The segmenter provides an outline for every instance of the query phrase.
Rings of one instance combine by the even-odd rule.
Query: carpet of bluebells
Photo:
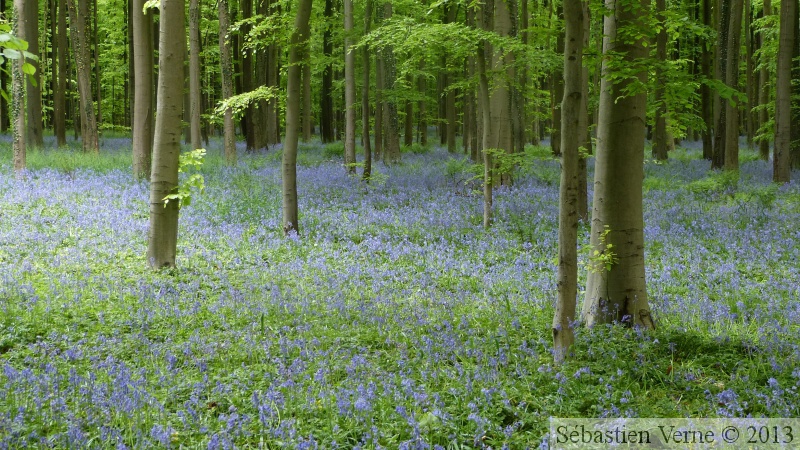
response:
[[[439,149],[403,154],[403,163],[389,168],[378,163],[371,184],[346,175],[338,151],[318,145],[300,146],[300,236],[284,237],[280,225],[280,148],[250,155],[241,148],[237,167],[225,167],[213,141],[203,173],[208,187],[181,211],[178,269],[156,273],[147,268],[148,184],[131,178],[129,139],[105,138],[100,159],[67,150],[45,150],[29,154],[30,171],[16,178],[10,167],[9,143],[0,146],[0,448],[66,448],[515,449],[547,447],[548,417],[641,417],[800,416],[800,184],[772,186],[770,166],[746,152],[739,179],[710,171],[695,149],[678,149],[666,164],[646,163],[645,225],[648,289],[659,329],[650,333],[614,326],[578,330],[576,356],[561,367],[552,365],[550,324],[556,292],[558,164],[544,149],[529,149],[529,163],[517,172],[515,186],[495,192],[496,224],[489,232],[481,228],[482,201],[468,161]],[[586,246],[588,225],[580,226],[581,246]]]

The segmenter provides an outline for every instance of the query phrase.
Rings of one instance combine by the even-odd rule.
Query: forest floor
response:
[[[665,164],[646,163],[645,196],[646,266],[649,296],[658,327],[653,333],[606,326],[577,330],[576,356],[560,367],[552,364],[550,327],[556,293],[557,208],[559,165],[544,148],[531,148],[513,187],[496,191],[494,228],[481,229],[481,200],[469,161],[440,149],[403,154],[403,162],[391,168],[378,163],[370,185],[344,174],[340,145],[301,144],[298,173],[301,236],[285,239],[280,226],[280,150],[240,155],[237,167],[224,167],[217,141],[213,142],[203,171],[207,188],[181,211],[177,270],[154,272],[147,268],[148,183],[131,178],[129,139],[104,138],[100,158],[71,150],[30,152],[25,177],[13,177],[9,143],[0,146],[0,448],[416,448],[538,448],[546,439],[549,417],[800,417],[800,183],[775,187],[768,163],[743,150],[740,179],[711,171],[695,149],[678,149]],[[581,247],[586,247],[588,225],[580,228]],[[584,283],[587,251],[583,250],[580,280]]]

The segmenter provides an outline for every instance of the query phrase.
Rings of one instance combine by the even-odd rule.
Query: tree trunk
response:
[[[611,78],[609,61],[604,58],[600,96],[600,108],[596,151],[594,199],[591,230],[592,260],[593,270],[589,272],[582,316],[588,326],[616,321],[635,326],[654,327],[648,303],[645,278],[642,193],[644,144],[646,123],[646,94],[626,95],[624,90],[633,82],[629,79],[614,82]],[[649,0],[641,0],[635,3],[624,3],[607,0],[606,5],[610,12],[604,22],[604,56],[623,59],[615,63],[626,67],[637,67],[631,64],[647,57],[645,42],[617,36],[618,30],[642,25],[640,21],[649,14]],[[642,84],[646,81],[647,73],[641,68],[635,75]]]
[[[585,221],[589,221],[588,202],[588,194],[587,155],[592,154],[592,144],[590,127],[589,108],[589,67],[588,62],[584,60],[582,68],[582,102],[580,110],[579,125],[579,130],[584,130],[583,137],[580,146],[586,150],[579,154],[578,165],[578,215],[580,220]],[[589,51],[591,18],[589,4],[588,0],[582,0],[583,28],[583,52]]]
[[[557,157],[561,155],[561,101],[563,97],[564,88],[563,83],[563,74],[558,66],[552,73],[553,94],[551,94],[552,114],[552,120],[551,147],[553,155]],[[556,39],[556,55],[563,55],[564,51],[564,38],[563,34],[559,33]],[[556,20],[561,21],[563,18],[563,8],[559,4],[556,14],[557,16]]]
[[[178,178],[184,86],[183,73],[184,59],[186,54],[185,17],[185,0],[162,0],[160,11],[159,66],[157,104],[150,196],[150,224],[147,257],[150,267],[156,269],[175,267],[178,229],[179,202],[174,200],[164,205],[164,197],[174,192],[178,185]]]
[[[295,17],[294,29],[291,36],[289,55],[289,65],[287,77],[286,126],[286,136],[283,150],[282,165],[282,190],[283,229],[286,234],[299,233],[296,173],[296,165],[301,106],[301,93],[303,81],[301,64],[309,68],[309,60],[308,39],[310,35],[309,21],[312,7],[312,0],[300,0]]]
[[[134,36],[134,54],[135,86],[134,91],[135,95],[132,137],[133,157],[133,170],[135,178],[150,178],[151,168],[153,136],[153,71],[152,12],[141,13],[146,0],[132,0],[134,15],[132,19],[132,24]]]
[[[666,115],[667,111],[666,104],[666,94],[664,74],[664,68],[667,62],[667,36],[665,15],[666,7],[666,0],[656,0],[656,7],[660,24],[659,31],[656,38],[656,48],[657,67],[655,73],[656,78],[655,101],[655,127],[652,142],[652,157],[657,160],[664,161],[668,159],[668,139]]]
[[[234,90],[234,83],[233,64],[231,52],[231,43],[228,38],[228,34],[230,29],[230,15],[229,11],[228,0],[218,0],[218,7],[219,31],[219,39],[222,91],[222,99],[225,100],[233,96]],[[232,112],[229,107],[224,113],[223,138],[225,159],[228,165],[235,165],[237,157],[235,137],[235,125]]]
[[[577,262],[578,198],[578,168],[579,150],[587,129],[581,129],[581,109],[583,105],[583,72],[582,55],[584,42],[583,9],[581,0],[564,0],[563,6],[565,25],[564,82],[564,93],[561,111],[562,115],[562,148],[559,211],[559,237],[558,294],[552,328],[554,344],[554,358],[556,363],[564,362],[574,341],[573,325],[575,322],[578,268]]]
[[[70,27],[74,56],[75,54],[78,90],[80,96],[81,134],[83,142],[83,151],[88,152],[99,153],[99,137],[96,119],[94,112],[91,84],[91,79],[89,42],[86,23],[89,15],[89,10],[87,0],[78,0],[80,12],[76,11],[75,0],[67,0],[70,17]]]
[[[726,69],[726,83],[729,87],[738,91],[739,87],[739,62],[741,33],[743,9],[743,0],[731,0],[731,14],[728,33]],[[726,109],[725,118],[726,122],[725,131],[724,169],[728,171],[737,171],[739,167],[739,104],[747,100],[737,96],[736,101],[728,100],[724,102]]]
[[[306,142],[310,141],[313,133],[312,116],[312,100],[311,77],[311,71],[310,62],[308,57],[303,57],[302,76],[302,101],[303,105],[302,110],[302,140]]]
[[[410,147],[414,141],[414,113],[413,103],[410,99],[405,101],[404,130],[404,146]],[[409,90],[413,89],[413,75],[407,74],[406,79]]]
[[[269,135],[268,130],[270,122],[269,108],[266,100],[259,100],[253,110],[252,124],[253,126],[253,145],[256,150],[265,149],[269,144]],[[269,86],[269,75],[271,68],[269,61],[269,46],[266,48],[260,48],[255,53],[255,61],[254,88],[258,88],[264,86]],[[256,1],[256,13],[265,17],[269,14],[269,1]],[[274,126],[274,117],[272,120]]]
[[[334,125],[333,90],[333,69],[332,64],[327,63],[323,70],[322,79],[322,86],[320,102],[321,111],[320,114],[320,127],[321,139],[323,143],[334,142]],[[333,52],[333,41],[330,22],[333,16],[333,0],[325,0],[324,12],[325,28],[323,35],[323,53],[326,61],[330,61],[331,56]]]
[[[492,71],[496,73],[506,72],[493,82],[493,88],[490,93],[489,105],[491,118],[490,125],[496,129],[492,134],[493,139],[485,143],[484,149],[491,149],[509,153],[513,153],[513,140],[511,98],[511,81],[515,79],[514,74],[514,55],[510,53],[501,54],[493,51],[492,60]],[[499,36],[509,37],[515,28],[514,18],[511,12],[516,10],[513,0],[495,0],[494,19],[494,30]],[[496,180],[500,185],[511,185],[511,174],[507,173],[495,174]]]
[[[705,127],[702,137],[703,145],[703,158],[707,160],[712,160],[713,156],[713,103],[711,90],[709,86],[705,83],[700,86],[701,92],[701,114]],[[702,43],[701,58],[701,67],[703,78],[710,80],[712,73],[712,68],[710,44],[708,40],[704,39]],[[703,24],[709,28],[711,25],[711,0],[697,0],[702,2],[703,12]]]
[[[370,91],[370,71],[371,59],[368,46],[362,48],[363,79],[362,92],[362,141],[364,149],[364,161],[363,178],[369,181],[371,174],[372,154],[370,140],[370,116],[371,118],[369,97]],[[364,35],[369,34],[371,26],[372,17],[372,0],[366,0],[364,15]]]
[[[796,31],[794,26],[797,4],[797,0],[782,0],[780,11],[780,21],[779,42],[777,60],[775,112],[775,124],[776,128],[773,167],[773,181],[777,183],[789,183],[791,174],[791,136],[792,114],[791,110],[792,80],[792,56]]]
[[[25,77],[22,68],[24,61],[22,58],[15,60],[11,60],[12,71],[12,85],[11,116],[14,122],[13,129],[13,165],[16,177],[20,178],[26,167],[26,129],[25,92],[26,88]],[[24,19],[27,0],[14,0],[15,19],[14,24],[14,34],[20,35],[24,26]]]
[[[57,0],[57,27],[56,46],[55,50],[57,54],[57,72],[53,74],[57,79],[56,88],[54,94],[54,131],[57,147],[62,147],[66,145],[66,118],[67,114],[66,103],[67,70],[67,55],[68,57],[67,40],[66,6],[64,1]]]
[[[728,46],[729,40],[728,36],[731,10],[731,2],[737,0],[719,0],[721,6],[721,10],[719,14],[717,51],[719,56],[715,59],[717,69],[716,78],[719,82],[727,84],[728,54]],[[717,93],[715,105],[720,105],[715,110],[715,118],[716,126],[714,130],[714,136],[712,160],[712,169],[719,169],[724,168],[725,158],[727,114],[728,110],[727,105],[728,101],[722,98]]]
[[[38,148],[43,146],[42,96],[41,89],[41,66],[40,61],[31,59],[27,61],[36,68],[35,75],[26,78],[26,99],[25,106],[27,118],[26,141],[27,146]],[[19,28],[19,37],[28,42],[28,51],[33,54],[39,56],[38,2],[27,1],[17,4],[17,16],[21,24]]]
[[[384,71],[384,65],[383,51],[379,49],[376,53],[375,76],[376,80],[375,95],[374,124],[374,155],[376,160],[382,159],[384,148],[384,133],[383,128],[384,120],[384,97],[383,93],[385,80]],[[382,15],[382,8],[376,8],[376,16]]]
[[[759,96],[758,103],[761,108],[759,111],[759,125],[763,126],[769,121],[769,113],[766,107],[770,100],[771,86],[772,80],[766,64],[762,64],[759,74]],[[770,146],[770,142],[767,137],[762,137],[759,141],[759,153],[762,160],[769,161]],[[763,16],[766,17],[772,14],[771,0],[763,0]],[[759,33],[758,44],[761,49],[764,49],[765,40],[762,33]],[[766,136],[766,132],[762,134]]]
[[[393,97],[384,101],[384,107],[383,111],[384,121],[385,147],[383,155],[383,159],[384,163],[389,164],[399,162],[401,158],[399,140],[399,125],[396,100]],[[396,64],[393,50],[390,45],[382,50],[382,54],[384,65],[384,88],[390,91],[394,89],[396,77]],[[383,19],[389,19],[392,17],[392,4],[388,2],[383,4]]]
[[[199,0],[190,0],[189,7],[189,40],[190,48],[189,69],[190,87],[189,91],[190,99],[190,133],[191,149],[197,149],[202,148],[201,133],[201,105],[200,50],[200,5]]]
[[[489,61],[492,56],[492,48],[489,42],[480,42],[477,54],[477,68],[479,80],[479,108],[482,114],[482,143],[484,170],[483,197],[483,225],[486,230],[491,227],[493,220],[493,172],[494,162],[491,153],[485,150],[492,148],[492,143],[496,141],[497,130],[492,123],[492,109],[490,105],[491,100],[488,73]],[[478,21],[482,30],[491,30],[495,8],[495,0],[486,0],[480,11]]]
[[[99,47],[98,24],[97,0],[92,0],[93,24],[92,29],[94,61],[94,75],[96,95],[97,113],[97,118],[96,119],[98,128],[103,121],[102,116],[102,88],[99,58]]]
[[[355,55],[354,50],[350,48],[353,44],[352,34],[354,26],[353,0],[344,0],[344,25],[345,37],[344,41],[345,53],[345,109],[346,113],[345,122],[345,147],[344,162],[348,174],[356,174],[355,134],[356,136],[356,106]],[[331,0],[326,0],[326,9],[328,3]]]
[[[422,96],[418,103],[418,123],[417,127],[418,139],[419,144],[424,147],[427,146],[427,110],[426,106],[427,86],[427,82],[424,76],[419,76],[417,81],[418,85],[418,90]]]

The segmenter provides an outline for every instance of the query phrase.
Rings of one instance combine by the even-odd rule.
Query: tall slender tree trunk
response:
[[[703,158],[710,161],[713,157],[713,101],[710,87],[705,83],[700,86],[701,94],[701,114],[705,127],[702,137]],[[710,43],[705,38],[702,42],[701,59],[701,67],[703,78],[710,80],[712,75],[712,68]],[[711,0],[696,0],[702,3],[702,7],[703,11],[702,16],[703,24],[707,27],[711,27]]]
[[[456,108],[456,90],[450,86],[453,76],[453,72],[452,68],[444,66],[445,73],[444,80],[445,84],[443,87],[446,91],[444,104],[446,125],[445,130],[445,138],[448,152],[453,153],[457,151],[456,146],[456,131],[457,127]],[[457,5],[445,3],[445,23],[452,23],[456,21]]]
[[[646,94],[626,95],[624,90],[632,83],[631,79],[613,81],[608,59],[604,59],[601,85],[595,173],[595,184],[591,231],[591,243],[594,255],[603,255],[604,261],[593,255],[593,270],[589,272],[582,316],[588,326],[615,321],[648,328],[654,327],[648,303],[645,278],[642,192],[644,143],[646,123]],[[605,0],[609,11],[604,22],[604,56],[623,59],[615,63],[632,67],[632,63],[648,57],[645,42],[618,35],[618,30],[642,25],[640,21],[649,14],[649,0],[626,3]],[[643,68],[633,75],[642,83],[646,81],[647,73]]]
[[[329,63],[323,68],[322,81],[322,88],[320,102],[320,127],[321,139],[323,143],[334,142],[334,125],[333,90],[333,65]],[[333,0],[325,0],[324,14],[325,26],[325,30],[323,34],[323,53],[327,61],[329,61],[333,52],[333,39],[331,29],[331,22],[333,15]]]
[[[410,100],[405,100],[404,123],[404,145],[410,147],[414,141],[414,113],[413,102]],[[413,89],[414,83],[413,75],[407,74],[406,80],[409,90]]]
[[[759,123],[761,127],[769,121],[769,113],[766,106],[769,102],[772,84],[772,78],[770,75],[766,64],[762,64],[759,73],[758,91],[759,95],[758,103],[761,108],[759,111]],[[769,161],[770,145],[770,141],[763,132],[763,136],[759,141],[759,153],[762,160]],[[766,17],[772,14],[771,0],[763,0],[763,16]],[[763,34],[759,34],[758,40],[759,48],[764,49],[765,42]]]
[[[345,53],[345,118],[345,156],[344,160],[346,169],[349,174],[356,174],[356,154],[355,150],[356,124],[356,96],[355,51],[351,48],[353,43],[351,37],[354,26],[353,0],[344,0],[344,25],[345,37],[344,41]]]
[[[427,103],[426,99],[427,95],[427,82],[424,76],[419,76],[417,81],[418,85],[418,90],[422,96],[418,103],[418,127],[417,125],[418,141],[421,146],[427,146]]]
[[[313,133],[312,114],[312,100],[311,77],[311,69],[308,57],[304,57],[302,69],[302,115],[302,140],[306,142],[310,141]]]
[[[585,149],[585,154],[580,151],[578,162],[578,215],[580,220],[589,222],[588,202],[587,155],[592,154],[592,144],[590,127],[589,108],[589,63],[584,59],[582,67],[582,78],[581,82],[582,92],[582,100],[580,109],[579,124],[579,130],[584,130],[583,137],[579,146]],[[590,9],[588,0],[582,0],[583,28],[583,52],[589,51],[591,32],[590,34],[591,20]]]
[[[96,95],[97,113],[97,118],[96,120],[98,128],[103,121],[102,114],[102,94],[101,69],[99,62],[99,42],[98,23],[97,0],[92,0],[92,9],[93,17],[91,31],[92,29],[92,35],[94,67],[94,75]]]
[[[493,143],[497,140],[496,136],[498,132],[492,121],[491,95],[488,74],[489,62],[493,56],[490,42],[480,42],[477,54],[477,66],[479,81],[479,106],[482,116],[482,144],[484,169],[483,198],[483,225],[485,229],[490,228],[493,222],[493,173],[494,163],[491,152],[485,150],[492,148]],[[495,5],[495,0],[486,0],[480,9],[478,21],[482,30],[491,30],[494,17]],[[496,0],[501,2],[504,0]]]
[[[157,104],[150,196],[150,224],[147,257],[150,267],[157,269],[176,266],[179,205],[177,201],[171,201],[165,205],[163,199],[177,189],[181,134],[181,122],[183,114],[183,69],[186,52],[185,19],[185,0],[161,0],[160,14],[159,65]]]
[[[134,43],[132,22],[134,13],[133,4],[133,0],[126,0],[126,20],[127,42],[128,47],[127,51],[128,73],[128,77],[126,83],[126,103],[127,107],[126,116],[126,125],[132,128],[133,124],[135,96],[135,71],[133,58],[134,52]],[[61,5],[64,1],[57,1]],[[137,10],[137,14],[142,12]]]
[[[383,53],[382,49],[376,52],[375,75],[376,80],[375,95],[374,126],[374,155],[376,160],[382,159],[384,148],[384,97],[385,67]],[[376,16],[382,14],[382,8],[376,7]]]
[[[153,101],[153,49],[152,30],[153,18],[150,9],[146,14],[142,12],[145,0],[132,0],[134,14],[132,18],[132,23],[134,39],[134,51],[133,55],[135,75],[133,128],[132,133],[133,161],[133,173],[136,178],[149,178],[151,174],[151,169],[153,138],[153,118],[154,114]]]
[[[363,77],[362,90],[362,140],[364,151],[364,161],[363,178],[369,180],[371,176],[372,153],[370,139],[370,119],[371,115],[370,106],[370,73],[371,59],[368,46],[363,46],[362,51]],[[366,0],[364,15],[364,35],[369,34],[372,20],[372,0]]]
[[[218,0],[219,39],[222,91],[222,99],[225,100],[233,96],[234,90],[234,83],[233,64],[231,52],[231,42],[228,35],[230,28],[230,17],[228,0]],[[228,165],[235,165],[237,157],[235,137],[235,125],[232,112],[229,107],[224,113],[223,136],[225,159]]]
[[[9,78],[10,74],[13,69],[7,59],[4,59],[0,64],[0,89],[3,92],[11,92],[12,89],[9,85]],[[9,112],[10,114],[10,106],[6,97],[0,95],[0,131],[4,132],[8,130],[10,125]],[[6,0],[0,0],[0,12],[6,13]]]
[[[190,87],[189,91],[190,101],[189,112],[190,110],[190,133],[191,149],[197,149],[202,148],[201,125],[201,109],[202,105],[201,90],[200,47],[200,4],[199,0],[190,0],[189,5],[189,43],[190,48],[189,69]]]
[[[261,100],[256,103],[256,107],[253,110],[253,116],[252,120],[253,128],[253,142],[255,150],[260,150],[266,148],[269,143],[269,138],[268,129],[270,121],[268,104],[266,100]],[[255,87],[269,86],[269,74],[271,70],[269,63],[269,47],[258,49],[255,53],[255,70],[254,79]],[[263,17],[267,17],[269,13],[269,2],[256,0],[256,13]],[[274,117],[272,120],[274,126]]]
[[[552,121],[551,146],[552,152],[554,156],[560,156],[561,152],[561,101],[563,97],[564,88],[563,81],[563,74],[560,67],[556,67],[552,74],[553,86],[553,91],[551,95],[552,113]],[[564,37],[560,32],[556,39],[556,55],[563,55],[564,51]],[[563,8],[559,5],[557,8],[555,20],[559,21],[563,20]]]
[[[717,70],[715,76],[717,80],[723,83],[727,82],[728,57],[729,41],[728,35],[731,11],[731,3],[737,0],[719,0],[720,5],[718,29],[718,44],[717,48],[718,56],[715,60]],[[716,125],[714,131],[714,137],[712,161],[712,169],[719,169],[723,168],[725,163],[727,112],[728,112],[727,101],[716,94],[715,106],[719,105],[714,111]]]
[[[67,70],[67,58],[68,54],[67,43],[66,8],[65,2],[60,0],[56,0],[57,8],[57,22],[56,45],[55,49],[57,62],[57,70],[53,75],[57,78],[56,87],[54,94],[54,132],[56,139],[56,146],[61,147],[66,146],[66,117],[67,113],[66,102]]]
[[[567,356],[570,348],[574,343],[574,334],[573,327],[576,320],[576,306],[578,270],[577,248],[579,176],[578,171],[579,149],[587,130],[581,128],[581,109],[584,103],[583,99],[584,91],[582,55],[584,46],[583,7],[581,0],[564,0],[563,6],[565,23],[565,47],[563,71],[564,75],[564,95],[562,101],[561,177],[560,182],[559,217],[559,235],[558,294],[552,328],[554,344],[554,360],[560,364]]]
[[[399,125],[396,100],[393,98],[389,98],[384,101],[383,115],[384,119],[385,147],[383,155],[384,163],[389,164],[399,162],[401,158],[399,140]],[[394,52],[391,46],[382,49],[382,54],[384,65],[384,88],[390,91],[394,89],[396,77],[396,66]],[[383,19],[391,19],[393,12],[391,2],[386,2],[383,6]]]
[[[743,10],[743,0],[731,0],[731,14],[728,33],[726,69],[726,83],[729,87],[738,91],[739,87],[739,68],[741,41],[741,34]],[[725,131],[724,169],[728,171],[735,171],[739,169],[739,113],[740,109],[739,104],[747,99],[737,97],[736,101],[728,100],[724,102],[726,109],[725,118],[726,122]]]
[[[656,7],[660,27],[656,39],[656,56],[658,63],[656,70],[655,109],[655,127],[652,142],[652,155],[654,159],[661,161],[667,160],[668,156],[668,139],[666,115],[667,114],[666,101],[666,94],[664,74],[664,67],[667,61],[667,33],[666,29],[667,25],[665,16],[666,8],[666,0],[656,0]]]
[[[30,60],[26,61],[36,68],[35,74],[26,80],[26,99],[25,106],[27,118],[26,137],[26,144],[31,147],[43,147],[43,139],[42,101],[41,84],[41,65],[39,60]],[[39,56],[38,1],[28,1],[17,4],[17,17],[21,24],[19,28],[19,37],[28,42],[28,51],[33,54]]]
[[[80,100],[80,109],[81,135],[83,142],[83,150],[87,152],[99,153],[99,138],[98,127],[94,110],[91,85],[91,72],[90,43],[87,31],[87,23],[89,16],[88,0],[78,0],[78,10],[75,6],[75,0],[66,0],[69,9],[71,38],[76,64],[76,70]]]
[[[780,21],[779,42],[777,59],[775,121],[776,130],[775,135],[773,167],[773,181],[777,183],[789,183],[791,174],[791,137],[792,115],[791,108],[792,84],[792,54],[797,32],[794,22],[797,11],[797,0],[782,0],[780,11]]]
[[[511,95],[512,91],[511,83],[514,79],[514,55],[510,53],[501,54],[493,50],[492,61],[492,70],[497,73],[504,72],[502,76],[495,80],[493,88],[490,93],[489,105],[491,117],[491,124],[496,130],[492,135],[493,139],[485,144],[484,149],[492,149],[509,153],[513,153],[513,131],[512,126],[513,120]],[[516,11],[515,0],[494,0],[494,15],[493,20],[494,30],[498,35],[507,37],[511,35],[516,27],[515,19],[511,11]],[[500,185],[511,185],[511,174],[507,173],[495,174],[496,180]]]
[[[13,166],[17,178],[20,178],[26,167],[26,122],[25,99],[26,90],[25,75],[22,70],[23,60],[19,59],[11,60],[12,72],[12,85],[11,116],[13,119]],[[26,6],[27,0],[14,0],[14,33],[19,35],[23,32]]]
[[[282,165],[282,191],[283,229],[286,234],[299,233],[296,173],[296,165],[298,141],[298,133],[300,125],[302,78],[302,66],[309,67],[309,60],[308,39],[310,35],[310,28],[309,23],[312,6],[312,0],[300,0],[296,13],[293,32],[291,36],[289,54],[289,66],[287,76],[286,125],[286,136],[283,150]]]

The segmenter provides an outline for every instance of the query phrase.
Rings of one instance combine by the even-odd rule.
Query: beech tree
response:
[[[784,183],[790,182],[792,141],[791,130],[792,125],[791,98],[793,92],[792,87],[792,59],[795,42],[798,33],[796,20],[797,12],[797,0],[783,0],[781,3],[779,45],[777,64],[775,119],[776,128],[773,167],[773,182]]]
[[[557,363],[563,361],[574,341],[573,325],[576,321],[577,271],[577,249],[579,177],[578,165],[579,149],[586,134],[585,123],[581,119],[581,110],[584,104],[583,60],[582,56],[584,41],[584,14],[581,0],[564,0],[563,8],[565,24],[564,83],[564,91],[561,110],[561,166],[559,220],[558,296],[552,329],[554,344],[554,358]]]
[[[160,14],[159,63],[159,70],[157,92],[157,107],[150,191],[150,220],[147,258],[150,266],[157,269],[175,266],[178,229],[179,201],[171,201],[165,204],[165,197],[175,192],[178,186],[178,176],[183,110],[183,69],[186,52],[185,15],[185,0],[161,0]]]
[[[29,61],[35,67],[36,72],[25,80],[26,86],[26,95],[25,110],[27,118],[26,127],[26,144],[31,147],[43,147],[41,87],[40,65],[37,59]],[[17,19],[20,24],[18,36],[28,43],[28,51],[32,54],[39,56],[39,39],[38,2],[25,1],[27,2],[15,2]]]
[[[222,86],[222,95],[223,101],[233,96],[233,67],[231,53],[231,45],[228,35],[230,23],[228,4],[228,0],[218,0],[218,7],[219,29],[219,42]],[[231,108],[227,108],[224,113],[223,134],[224,132],[223,141],[224,153],[226,161],[229,165],[235,164],[237,156],[235,142],[235,125]]]
[[[99,136],[97,122],[95,114],[93,94],[91,87],[91,75],[90,40],[87,23],[89,19],[89,9],[88,0],[77,0],[79,5],[76,9],[75,0],[65,0],[69,9],[71,40],[75,57],[78,89],[80,97],[80,115],[83,149],[88,152],[99,153]]]
[[[133,31],[133,55],[135,76],[134,103],[134,111],[132,133],[133,173],[136,178],[149,178],[151,173],[152,150],[153,144],[153,61],[152,14],[151,10],[143,11],[146,0],[133,0],[133,15],[131,19]]]
[[[201,138],[201,84],[200,61],[200,4],[199,0],[190,0],[189,5],[189,34],[190,54],[189,61],[190,87],[189,91],[190,101],[190,140],[192,149],[198,149],[202,147]]]
[[[345,62],[345,144],[344,161],[347,172],[351,174],[355,174],[355,165],[356,159],[355,155],[356,121],[356,92],[355,55],[352,47],[352,39],[351,35],[354,27],[353,8],[353,0],[344,0]],[[326,11],[328,7],[326,2]]]
[[[308,67],[308,38],[310,34],[309,22],[313,0],[300,0],[297,10],[290,43],[289,56],[289,65],[287,75],[286,126],[286,134],[283,151],[282,162],[282,190],[283,230],[287,235],[292,232],[299,233],[297,194],[296,165],[300,123],[302,79],[303,67]]]
[[[606,0],[607,14],[604,19],[603,59],[597,137],[594,190],[591,227],[592,269],[589,273],[582,313],[583,319],[588,326],[616,321],[648,328],[654,327],[648,303],[645,278],[642,193],[644,146],[646,126],[646,94],[643,89],[647,76],[646,67],[640,63],[648,56],[645,44],[647,36],[643,18],[649,13],[650,5],[649,0]],[[615,72],[624,67],[630,76],[620,79]]]

